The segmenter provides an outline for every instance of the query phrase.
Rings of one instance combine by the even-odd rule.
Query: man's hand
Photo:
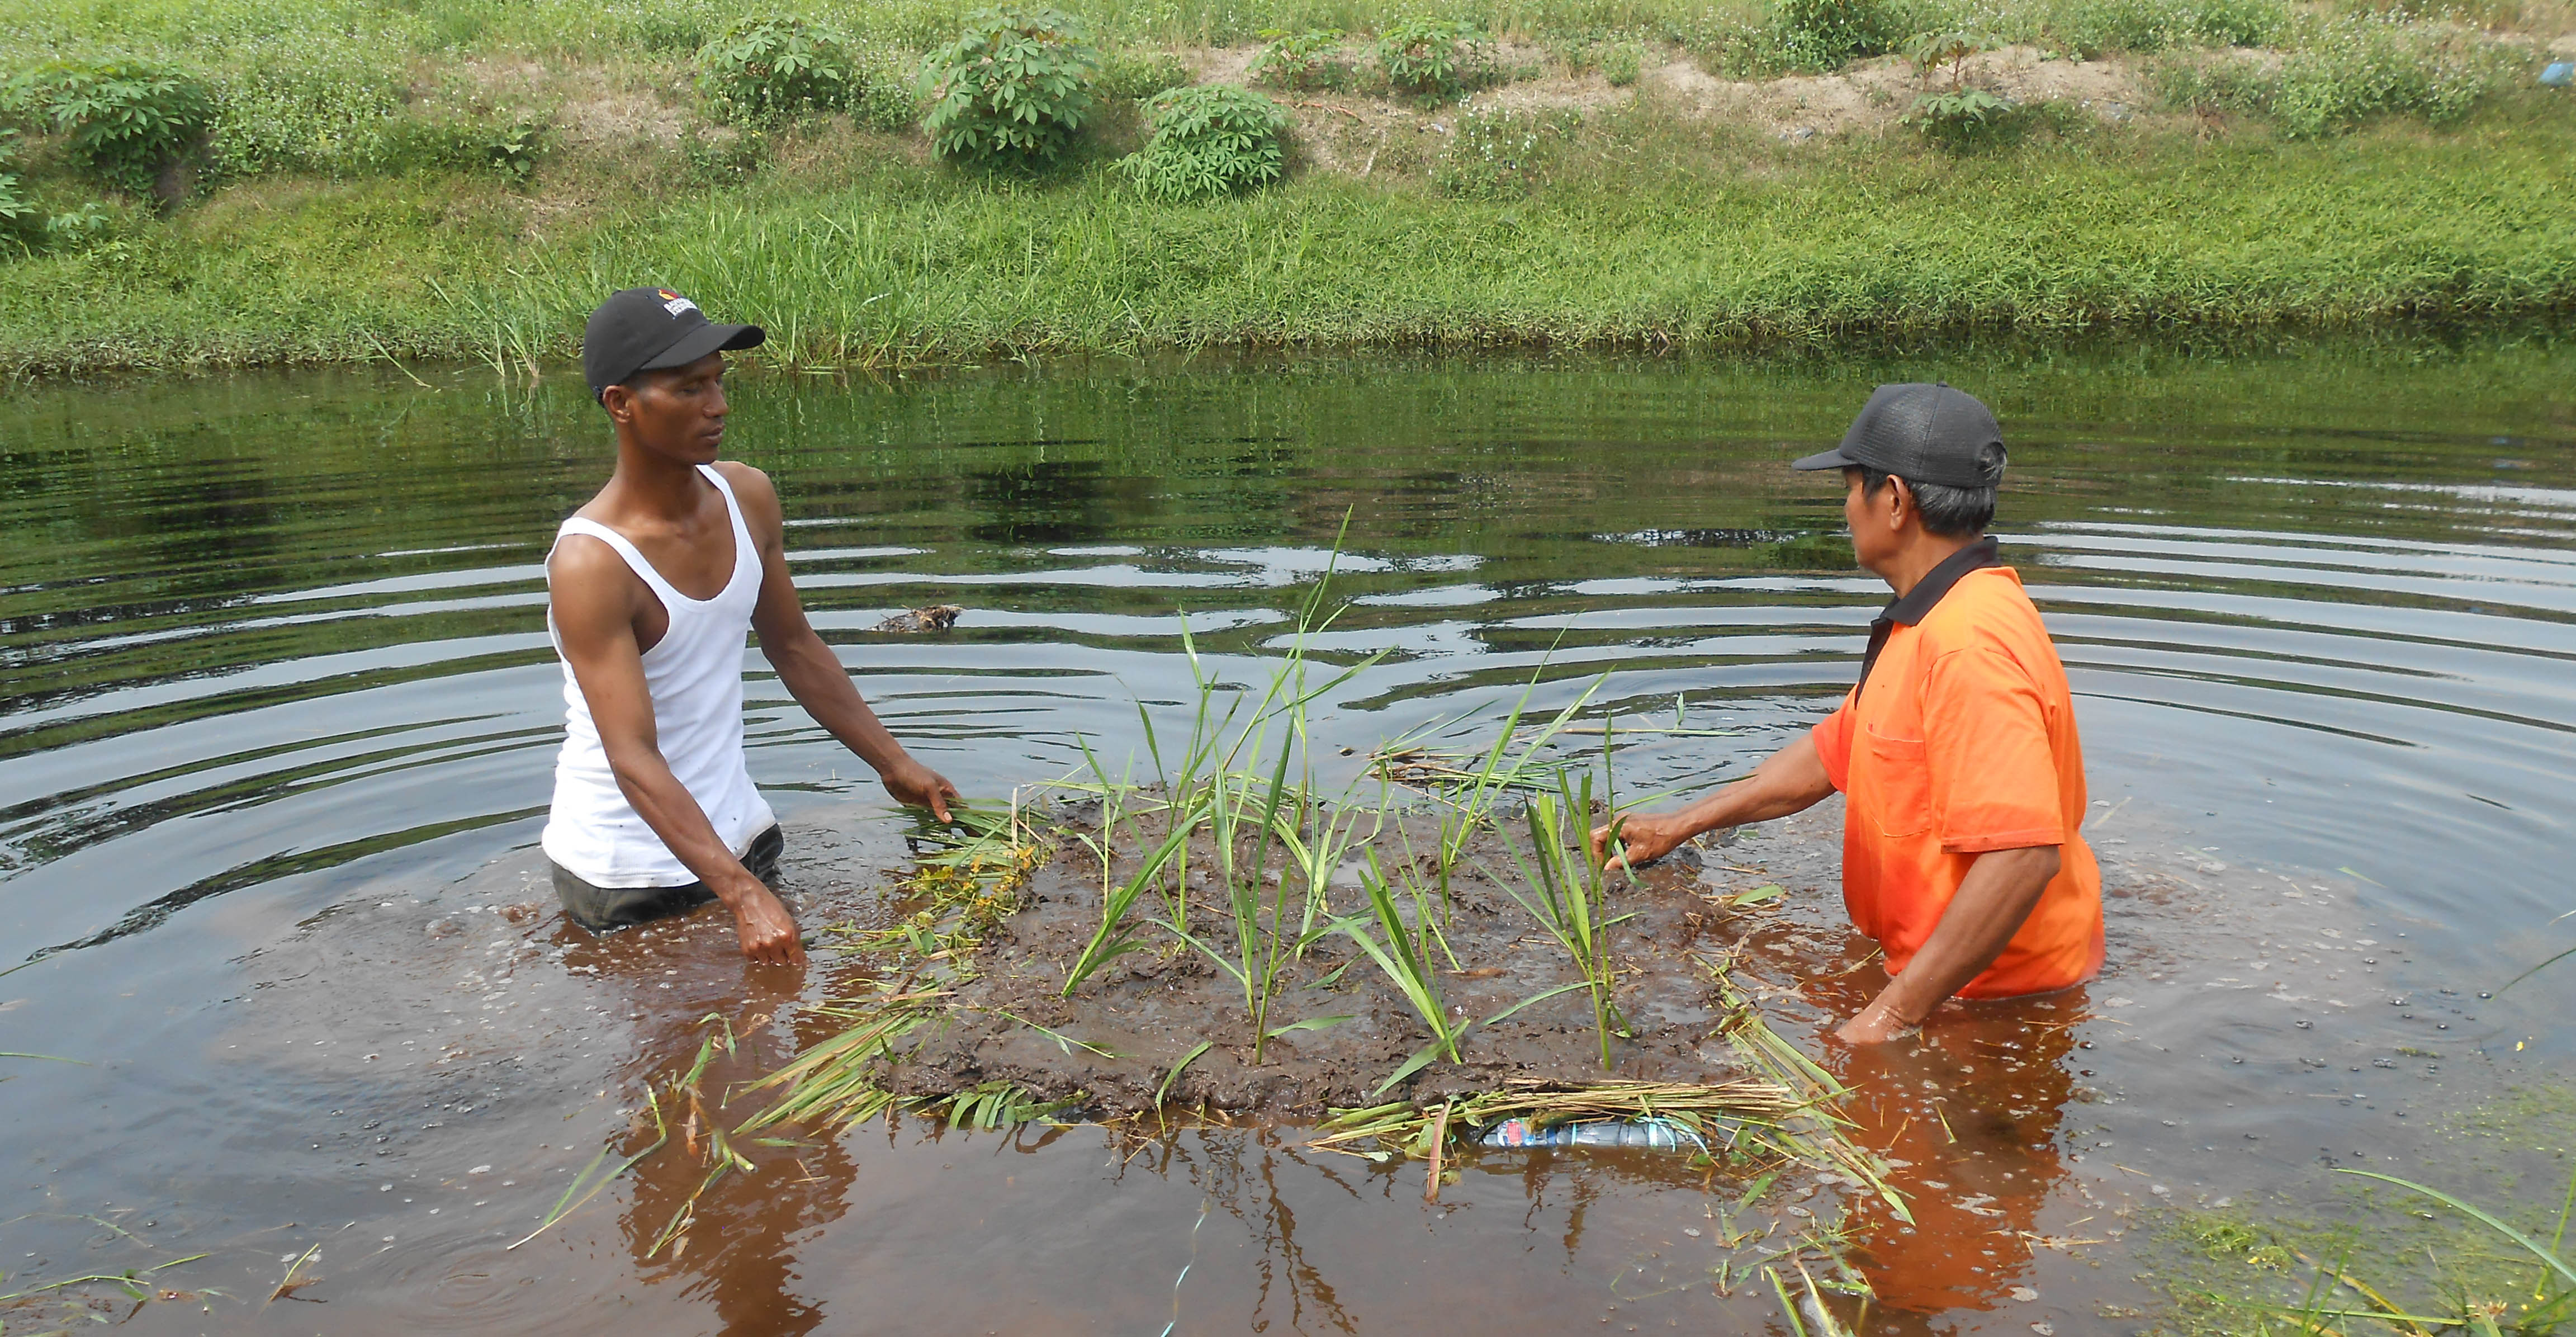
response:
[[[1630,814],[1612,818],[1611,822],[1593,829],[1589,837],[1594,862],[1606,870],[1615,866],[1635,867],[1663,857],[1694,834],[1679,814]],[[1610,845],[1614,838],[1621,846],[1615,857]]]
[[[806,958],[793,917],[776,895],[746,872],[747,886],[724,899],[734,914],[743,954],[752,961],[765,964],[802,965]]]
[[[1915,1032],[1919,1028],[1898,1018],[1883,998],[1874,1002],[1836,1030],[1836,1038],[1847,1044],[1856,1045],[1878,1044],[1902,1038]]]
[[[881,779],[889,794],[902,805],[928,808],[936,820],[944,824],[952,820],[947,803],[960,797],[955,787],[942,776],[906,755],[882,772]]]

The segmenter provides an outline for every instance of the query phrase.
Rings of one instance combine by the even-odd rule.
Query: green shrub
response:
[[[1382,32],[1374,50],[1381,69],[1393,89],[1416,94],[1429,103],[1456,98],[1464,89],[1466,78],[1474,70],[1482,35],[1469,25],[1415,18],[1391,25]]]
[[[1151,136],[1144,149],[1118,162],[1145,198],[1174,204],[1222,196],[1268,184],[1280,178],[1284,158],[1280,136],[1288,121],[1285,111],[1267,96],[1229,84],[1174,88],[1153,99],[1148,111]]]
[[[1943,64],[1950,66],[1950,82],[1955,89],[1961,84],[1965,60],[1970,56],[1994,49],[1995,43],[1981,34],[1951,30],[1920,33],[1901,44],[1901,53],[1915,68],[1918,78],[1928,80]]]
[[[2172,58],[2155,69],[2156,81],[2170,104],[2186,109],[2247,111],[2267,116],[2292,138],[2323,137],[2384,116],[2411,115],[2438,125],[2464,118],[2497,84],[2512,56],[2464,30],[2416,21],[2399,12],[2309,16],[2294,28],[2291,52],[2274,68],[2243,58]]]
[[[1628,42],[1612,45],[1602,54],[1599,67],[1607,82],[1614,87],[1626,87],[1634,85],[1641,76],[1644,55],[1641,43]]]
[[[361,167],[371,158],[377,138],[403,109],[402,65],[396,53],[360,47],[264,40],[251,44],[241,60],[214,76],[215,110],[207,141],[208,164],[217,177],[244,178],[282,171],[339,174]]]
[[[864,93],[865,77],[846,34],[835,28],[794,18],[764,17],[739,20],[699,51],[697,88],[720,119],[757,123],[775,122],[813,111],[833,111],[857,106]]]
[[[158,176],[204,138],[213,118],[213,99],[206,85],[191,75],[137,60],[114,58],[93,62],[55,62],[11,80],[6,90],[7,101],[67,136],[67,147],[74,158],[108,185],[138,196],[150,192]]]
[[[2026,134],[2032,117],[2025,106],[1977,88],[1956,88],[1948,92],[1922,95],[1900,120],[1934,143],[1953,152],[1998,147],[2017,141]]]
[[[939,157],[993,162],[1055,160],[1090,116],[1100,57],[1078,20],[1057,10],[991,9],[973,15],[956,41],[925,56],[919,87],[932,106],[922,125]]]
[[[1434,186],[1447,195],[1495,200],[1533,194],[1553,177],[1582,122],[1581,112],[1568,108],[1537,111],[1471,110],[1459,115],[1454,136],[1433,169]]]
[[[2313,137],[2338,132],[2383,115],[2414,115],[2437,125],[2462,119],[2493,87],[2500,72],[2500,55],[2469,33],[2412,21],[2401,11],[2385,14],[2349,14],[2310,18],[2292,54],[2280,66],[2265,97],[2265,110],[2293,137]]]
[[[1345,35],[1341,29],[1313,29],[1295,32],[1267,28],[1258,34],[1266,40],[1246,69],[1251,81],[1294,90],[1344,87],[1352,74],[1350,63],[1343,57],[1341,44]]]
[[[767,153],[767,134],[757,127],[712,126],[701,123],[684,128],[679,141],[692,178],[705,185],[737,184],[755,174]]]
[[[496,112],[478,108],[453,109],[434,106],[386,124],[370,150],[367,165],[381,171],[432,171],[489,172],[515,182],[526,182],[553,142],[549,120],[529,112]]]
[[[2041,19],[2050,43],[2087,60],[2112,52],[2152,52],[2176,47],[2264,45],[2274,39],[2288,19],[2288,8],[2281,0],[2058,0]]]
[[[1882,0],[1777,0],[1772,36],[1780,57],[1788,66],[1823,71],[1837,70],[1854,58],[1884,54],[1894,50],[1912,28]]]
[[[1189,85],[1193,82],[1192,70],[1176,55],[1160,48],[1112,51],[1105,56],[1093,86],[1094,92],[1100,97],[1138,100],[1149,99],[1168,90]]]
[[[13,129],[0,129],[0,243],[23,253],[33,249],[33,241],[41,226],[40,207],[24,187],[17,171],[18,163],[16,140],[18,132]]]

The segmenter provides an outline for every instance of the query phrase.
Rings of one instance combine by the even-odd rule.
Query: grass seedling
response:
[[[1592,778],[1586,773],[1579,795],[1569,789],[1563,771],[1556,774],[1556,792],[1533,795],[1526,815],[1532,849],[1528,859],[1506,838],[1501,844],[1521,875],[1516,879],[1487,872],[1533,915],[1568,954],[1591,996],[1603,1069],[1612,1067],[1611,1036],[1630,1034],[1614,997],[1617,969],[1610,952],[1609,931],[1629,916],[1610,916],[1606,879],[1600,867],[1589,858],[1584,826],[1591,808]]]
[[[1388,882],[1372,850],[1359,880],[1368,899],[1368,912],[1388,940],[1382,946],[1353,915],[1334,925],[1352,939],[1376,964],[1430,1028],[1435,1040],[1431,1053],[1445,1055],[1451,1063],[1459,1061],[1458,1030],[1449,1018],[1439,988],[1437,973],[1417,946],[1411,927],[1404,922]]]

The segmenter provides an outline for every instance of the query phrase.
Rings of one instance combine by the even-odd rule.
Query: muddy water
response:
[[[1828,811],[1757,833],[1705,873],[1712,891],[1778,882],[1796,894],[1739,917],[1749,965],[1780,1025],[1865,1090],[1853,1117],[1900,1166],[1916,1226],[1856,1215],[1846,1186],[1792,1180],[1765,1221],[1851,1228],[1882,1332],[2129,1332],[2172,1315],[2174,1276],[2153,1239],[2192,1210],[2345,1213],[2336,1165],[2430,1174],[2499,1202],[2553,1200],[2565,1167],[2510,1137],[2464,1155],[2474,1120],[2555,1082],[2576,969],[2482,996],[2576,938],[2564,873],[2576,703],[2576,355],[2544,341],[2212,353],[2011,349],[1908,360],[1753,364],[1571,360],[1007,368],[885,384],[746,378],[732,448],[780,479],[807,605],[894,728],[969,791],[990,794],[1137,746],[1134,701],[1184,697],[1183,614],[1212,665],[1250,681],[1350,515],[1335,654],[1395,651],[1326,702],[1320,728],[1359,750],[1416,727],[1472,745],[1533,672],[1543,708],[1591,684],[1623,722],[1698,731],[1621,738],[1620,782],[1633,791],[1719,782],[1818,716],[1849,680],[1878,588],[1851,572],[1831,489],[1777,466],[1838,431],[1875,381],[1944,375],[1989,397],[2016,448],[2000,529],[2060,641],[2077,693],[2112,900],[2104,978],[2059,998],[1962,1010],[1910,1046],[1846,1055],[1814,1037],[1867,993],[1874,969],[1834,912]],[[1115,1332],[1788,1330],[1766,1287],[1741,1285],[1735,1188],[1648,1154],[1478,1154],[1431,1205],[1420,1172],[1312,1151],[1292,1127],[939,1133],[911,1121],[747,1150],[759,1168],[708,1189],[679,1248],[658,1244],[705,1168],[664,1154],[513,1250],[605,1141],[635,1148],[646,1080],[687,1066],[716,1015],[740,1037],[707,1089],[753,1076],[827,1029],[834,963],[791,977],[746,969],[705,917],[596,941],[561,926],[533,849],[560,718],[538,568],[549,532],[602,475],[602,435],[575,386],[387,371],[13,388],[0,413],[0,970],[0,1048],[78,1061],[0,1058],[0,1288],[149,1267],[142,1301],[94,1284],[0,1311],[39,1332],[80,1306],[139,1331]],[[906,826],[751,654],[752,769],[789,826],[788,880],[809,923],[883,915]],[[946,637],[875,635],[887,612],[936,601],[968,609]]]

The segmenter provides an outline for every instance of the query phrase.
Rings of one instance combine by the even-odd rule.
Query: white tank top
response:
[[[557,535],[582,534],[599,539],[616,551],[659,600],[668,616],[668,630],[641,658],[662,756],[728,847],[739,857],[776,818],[749,778],[744,752],[742,659],[761,580],[762,565],[732,490],[718,471],[702,464],[698,469],[722,494],[731,524],[735,557],[731,578],[715,596],[702,602],[678,593],[627,538],[604,525],[577,517],[564,520]],[[541,847],[556,864],[593,885],[615,888],[681,886],[698,880],[638,815],[617,785],[585,697],[567,660],[564,664],[566,736],[558,758],[552,804]],[[549,634],[561,660],[563,651],[549,608]]]

